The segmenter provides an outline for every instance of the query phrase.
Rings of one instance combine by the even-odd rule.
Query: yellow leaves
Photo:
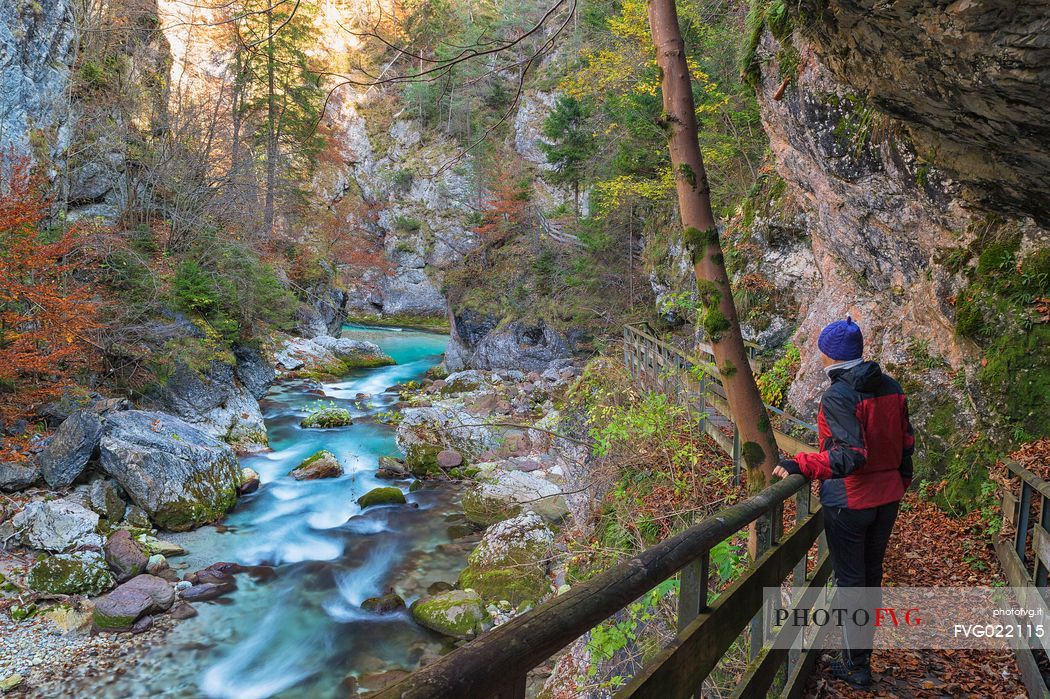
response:
[[[625,39],[630,39],[640,44],[651,46],[652,42],[648,21],[648,4],[646,0],[623,0],[620,15],[609,19],[608,28],[613,35]]]
[[[674,190],[675,182],[669,167],[656,179],[644,179],[628,175],[623,175],[612,179],[599,182],[594,185],[598,200],[602,202],[602,208],[605,210],[617,208],[629,198],[640,198],[656,201],[668,197]]]

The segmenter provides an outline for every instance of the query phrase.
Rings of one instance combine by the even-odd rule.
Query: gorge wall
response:
[[[793,10],[789,26],[766,32],[755,56],[761,72],[757,88],[777,174],[786,184],[752,207],[759,211],[743,235],[757,254],[743,269],[763,274],[792,298],[786,316],[798,308],[795,339],[804,359],[788,397],[795,410],[810,416],[825,379],[817,358],[816,337],[824,323],[851,314],[865,329],[869,354],[897,374],[911,391],[923,460],[937,474],[950,465],[961,442],[1009,442],[1007,431],[1038,435],[1047,425],[1032,415],[1045,407],[1045,397],[1018,406],[1007,397],[1045,390],[1048,367],[1045,318],[1037,309],[1039,295],[1046,293],[1047,252],[1046,195],[1050,120],[1039,104],[1050,86],[1047,35],[1050,13],[1044,5],[963,0],[959,2],[864,3],[856,2],[803,3]]]

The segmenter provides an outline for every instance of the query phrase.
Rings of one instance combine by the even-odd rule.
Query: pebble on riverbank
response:
[[[88,671],[95,676],[109,672],[115,672],[143,655],[171,629],[176,622],[164,616],[155,617],[151,628],[139,634],[102,634],[94,636],[65,633],[52,621],[41,614],[23,622],[14,622],[5,614],[0,614],[0,667],[3,671],[24,678],[13,695],[18,696],[43,698],[83,696],[77,687]]]

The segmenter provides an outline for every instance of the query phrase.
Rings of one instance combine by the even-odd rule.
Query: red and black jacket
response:
[[[883,373],[876,362],[863,362],[855,366],[829,372],[832,383],[821,399],[818,417],[819,452],[798,454],[795,458],[806,478],[821,480],[821,502],[825,506],[861,509],[899,501],[911,482],[914,438],[908,415],[906,397],[898,383]]]

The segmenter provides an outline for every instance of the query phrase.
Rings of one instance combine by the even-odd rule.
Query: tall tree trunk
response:
[[[230,159],[230,165],[228,175],[228,181],[234,196],[239,196],[238,184],[239,180],[239,155],[241,144],[243,85],[242,66],[242,53],[239,43],[235,53],[235,64],[234,79],[232,89],[232,133]]]
[[[771,482],[772,470],[778,461],[779,453],[766,409],[751,371],[741,333],[710,201],[710,191],[698,142],[698,130],[684,43],[680,29],[674,0],[649,0],[648,10],[651,33],[657,50],[657,62],[662,72],[663,116],[675,179],[681,217],[684,228],[683,237],[692,252],[699,297],[698,318],[712,347],[733,418],[739,430],[742,448],[741,453],[748,471],[748,487],[753,493]]]
[[[266,11],[267,21],[267,132],[266,182],[264,210],[264,232],[268,237],[272,237],[274,229],[274,192],[276,185],[277,153],[275,75],[275,57],[274,53],[272,9]]]

